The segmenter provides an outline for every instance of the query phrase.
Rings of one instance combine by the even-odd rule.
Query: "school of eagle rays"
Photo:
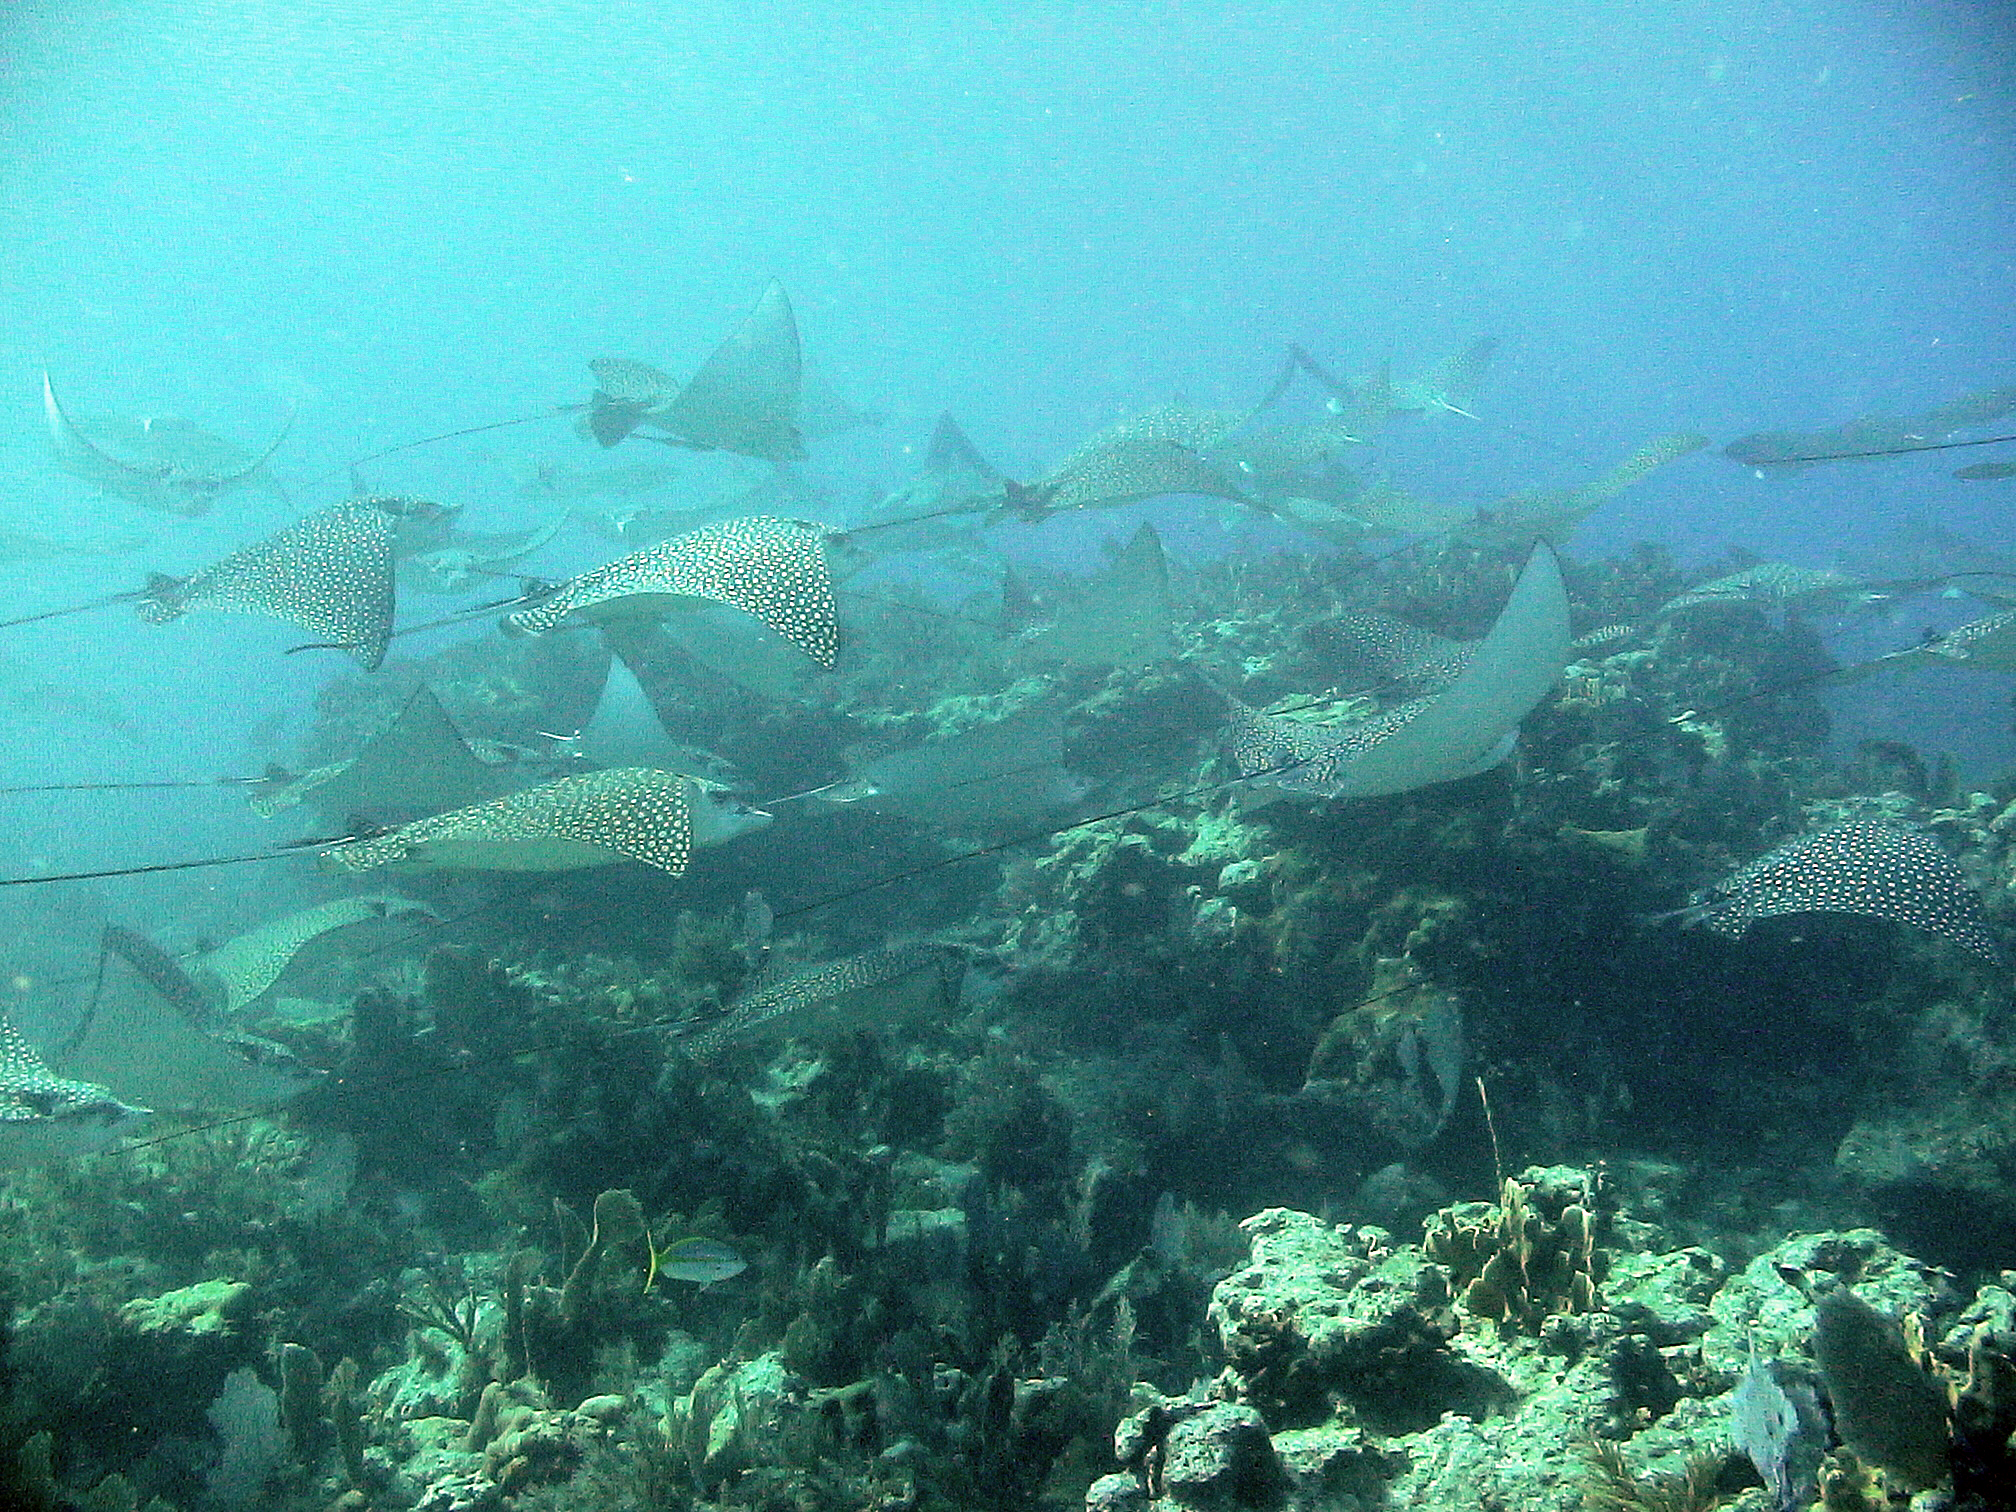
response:
[[[19,608],[11,626],[102,608],[160,627],[202,610],[269,616],[376,675],[404,631],[464,622],[522,639],[586,633],[606,643],[602,691],[586,715],[552,710],[542,750],[467,739],[423,680],[372,733],[340,758],[245,779],[247,801],[267,820],[301,810],[313,837],[278,850],[353,888],[182,955],[113,924],[66,1034],[38,1046],[0,1020],[0,1163],[101,1149],[161,1110],[192,1112],[276,1106],[318,1079],[248,1027],[262,998],[330,937],[396,925],[424,933],[441,915],[385,885],[412,873],[535,874],[628,864],[679,878],[714,848],[856,807],[897,816],[937,837],[953,860],[1166,801],[1333,802],[1395,794],[1482,774],[1513,754],[1521,722],[1551,693],[1580,649],[1643,633],[1647,626],[1604,626],[1575,640],[1557,549],[1584,518],[1649,474],[1707,445],[1698,434],[1658,436],[1577,486],[1465,507],[1423,497],[1351,461],[1395,424],[1472,422],[1496,343],[1483,339],[1411,376],[1340,377],[1299,346],[1253,408],[1221,411],[1172,402],[1108,425],[1039,477],[1018,481],[992,465],[951,416],[937,422],[917,477],[848,524],[803,518],[823,506],[794,470],[811,441],[877,421],[806,370],[791,300],[772,282],[736,328],[684,380],[634,357],[595,357],[587,399],[553,407],[592,445],[723,453],[774,469],[756,485],[687,509],[585,507],[590,499],[649,496],[672,476],[657,464],[564,470],[542,463],[522,489],[549,517],[519,530],[476,530],[458,503],[371,491],[353,467],[350,494],[182,576],[150,571],[130,589],[85,604]],[[1251,708],[1182,634],[1160,536],[1144,523],[1075,590],[1035,592],[994,542],[995,527],[1179,496],[1232,532],[1258,524],[1331,552],[1444,537],[1468,538],[1506,567],[1495,618],[1479,639],[1457,640],[1368,607],[1330,618],[1322,633],[1375,692],[1352,698],[1332,688]],[[752,794],[699,730],[672,720],[653,649],[666,643],[752,700],[811,699],[848,654],[850,607],[896,593],[901,565],[991,587],[986,634],[1008,649],[1005,685],[962,728],[850,750],[844,778],[780,797]],[[1902,826],[1859,824],[1799,839],[1760,858],[1674,915],[1731,935],[1770,915],[1828,910],[1891,918],[1999,960],[1976,898],[1938,843]],[[268,467],[295,427],[292,407],[262,443],[240,446],[172,417],[89,415],[71,407],[71,374],[44,375],[41,407],[56,464],[105,494],[176,519],[207,515],[243,489],[282,493]],[[736,1039],[856,1012],[943,1011],[959,992],[959,946],[921,933],[845,958],[766,966],[772,914],[755,895],[744,906],[750,985],[717,1016],[664,1026],[684,1052],[704,1059]],[[1223,703],[1204,755],[1183,747],[1127,793],[1104,791],[1069,767],[1065,738],[1074,673],[1188,664]],[[1742,438],[1724,455],[1759,470],[1937,447],[2016,408],[2016,391],[1992,390],[1906,421]],[[1927,582],[1874,581],[1830,570],[1766,563],[1694,589],[1658,611],[1661,618],[1716,604],[1875,603]],[[2016,576],[1978,571],[1944,576],[1994,612],[1881,662],[2016,668]],[[526,573],[571,523],[629,549],[557,582]],[[148,538],[71,538],[0,534],[0,559],[131,555]],[[399,606],[423,596],[464,606],[404,627]],[[1302,412],[1288,404],[1299,383],[1316,391]],[[1959,476],[2004,477],[1985,463]]]

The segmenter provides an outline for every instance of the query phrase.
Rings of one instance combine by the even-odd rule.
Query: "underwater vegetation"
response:
[[[1484,338],[1408,377],[1344,378],[1301,349],[1252,410],[1169,405],[1121,418],[1027,481],[992,466],[947,416],[916,479],[849,523],[788,470],[724,499],[688,497],[678,480],[541,474],[541,487],[664,492],[663,513],[603,523],[625,553],[560,581],[517,578],[559,529],[463,536],[455,507],[359,492],[190,574],[117,597],[157,625],[204,606],[273,616],[344,652],[291,759],[235,782],[282,841],[268,913],[207,926],[106,924],[89,980],[12,988],[59,1034],[0,1041],[0,1274],[10,1321],[0,1382],[0,1477],[11,1506],[75,1509],[1038,1509],[1197,1512],[1411,1505],[1642,1508],[1889,1506],[1928,1491],[1983,1508],[2013,1479],[2016,1060],[2002,963],[2016,899],[2016,786],[1968,790],[1901,741],[1835,753],[1820,688],[1844,672],[1904,676],[1918,660],[1839,667],[1821,630],[1905,591],[1837,571],[1729,560],[1685,569],[1659,546],[1578,558],[1573,526],[1704,438],[1663,435],[1581,485],[1459,507],[1385,480],[1377,438],[1475,415],[1495,344]],[[841,413],[811,401],[789,298],[775,285],[686,381],[636,358],[598,358],[577,417],[588,440],[794,463]],[[1188,561],[1132,519],[1086,572],[1009,559],[1007,533],[1172,495],[1299,544]],[[44,391],[60,463],[108,490],[192,514],[249,481],[266,456],[197,464],[112,450]],[[431,655],[399,655],[400,592],[483,593],[454,620],[481,628]],[[1798,436],[1746,442],[1752,465],[1805,465]]]

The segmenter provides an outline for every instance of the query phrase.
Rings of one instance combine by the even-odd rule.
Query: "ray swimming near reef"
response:
[[[555,737],[564,754],[601,767],[643,767],[664,769],[725,780],[731,775],[716,757],[674,740],[636,674],[621,655],[612,651],[601,691],[587,721],[572,735]]]
[[[1882,658],[1882,663],[1891,667],[1950,665],[1977,671],[2016,673],[2016,610],[2002,610],[1930,637],[1922,643]]]
[[[1405,412],[1446,411],[1473,419],[1477,418],[1469,407],[1483,382],[1499,343],[1495,338],[1477,338],[1461,351],[1439,360],[1415,377],[1390,384],[1388,403],[1393,410]]]
[[[605,448],[613,446],[632,433],[640,423],[668,406],[678,393],[679,384],[673,377],[648,364],[630,358],[606,357],[590,359],[588,366],[597,386],[590,399],[584,421],[589,435]]]
[[[262,481],[272,487],[264,467],[286,438],[295,417],[291,409],[275,440],[260,453],[250,453],[172,416],[135,420],[108,418],[77,420],[60,403],[48,373],[43,374],[44,421],[60,466],[106,492],[140,505],[190,517],[205,514],[221,494]]]
[[[781,285],[772,281],[736,331],[725,340],[654,420],[681,444],[723,450],[774,462],[802,459],[806,453],[796,420],[802,392],[802,363],[799,332],[792,306]]]
[[[1981,903],[1958,864],[1935,840],[1917,830],[1885,821],[1859,820],[1835,825],[1776,848],[1700,893],[1688,907],[1671,916],[1740,939],[1758,919],[1812,913],[1851,914],[1893,921],[1949,941],[1977,955],[2000,963],[2003,955],[1989,931]]]
[[[664,491],[678,481],[680,473],[668,464],[647,462],[581,467],[541,457],[524,459],[508,464],[516,480],[521,498],[567,504],[601,498],[631,498]]]
[[[305,948],[329,933],[363,923],[414,914],[438,921],[440,916],[424,904],[387,894],[368,894],[335,899],[282,915],[226,940],[193,958],[189,973],[194,982],[208,988],[226,1018],[238,1015],[266,994],[290,968]]]
[[[1058,608],[1048,625],[1025,632],[1015,644],[1016,653],[1031,660],[1087,667],[1136,668],[1171,659],[1178,653],[1173,624],[1167,559],[1153,524],[1143,521],[1116,555],[1106,575],[1086,583]]]
[[[158,945],[131,931],[109,926],[105,931],[98,979],[89,1001],[51,1060],[60,1073],[102,1083],[120,1096],[168,1110],[232,1110],[277,1104],[308,1090],[321,1080],[275,1043],[230,1030],[218,1019],[210,996]]]
[[[150,544],[152,537],[147,535],[57,535],[8,527],[0,529],[0,564],[38,562],[68,558],[122,556],[138,552]]]
[[[135,608],[147,623],[163,624],[197,607],[262,614],[301,626],[330,646],[349,650],[371,671],[381,664],[391,633],[396,604],[395,551],[401,524],[415,513],[439,508],[424,501],[389,497],[350,499],[313,513],[270,536],[184,578],[153,574]]]
[[[1309,627],[1303,637],[1333,660],[1342,674],[1386,684],[1410,686],[1421,692],[1444,685],[1459,675],[1468,664],[1476,644],[1432,633],[1396,616],[1375,610],[1350,610]]]
[[[1784,608],[1830,599],[1845,600],[1865,590],[1862,582],[1834,569],[1813,569],[1767,561],[1695,586],[1665,603],[1656,612],[1659,618],[1700,608],[1732,604],[1756,604]]]
[[[1507,541],[1518,543],[1540,539],[1560,546],[1586,518],[1618,495],[1653,472],[1708,445],[1708,437],[1693,433],[1675,433],[1650,441],[1596,479],[1566,490],[1552,490],[1509,498],[1478,512],[1474,522],[1459,529],[1459,536],[1486,542]]]
[[[397,577],[401,585],[418,591],[440,595],[457,595],[494,585],[497,580],[511,575],[506,570],[549,544],[565,526],[569,517],[563,513],[538,526],[487,535],[451,535],[440,544],[402,556]]]
[[[742,610],[771,627],[823,667],[831,669],[838,654],[838,622],[823,526],[769,516],[755,516],[701,528],[639,551],[565,582],[537,602],[505,617],[507,632],[545,634],[573,618],[590,622],[661,617],[687,599],[711,600]]]
[[[723,843],[767,826],[771,817],[742,803],[717,784],[683,774],[643,768],[614,768],[562,778],[478,804],[332,845],[318,853],[318,863],[327,873],[350,874],[394,864],[414,870],[560,871],[635,861],[676,876],[684,873],[693,849]]]
[[[958,1001],[965,958],[946,945],[925,941],[885,947],[793,972],[747,990],[728,1006],[724,1016],[681,1036],[675,1027],[673,1043],[696,1060],[710,1060],[732,1046],[788,1035],[894,1025],[924,1016],[942,1019]]]
[[[612,446],[645,425],[660,433],[650,439],[701,450],[722,450],[773,462],[797,461],[806,455],[798,422],[804,383],[800,339],[794,312],[782,286],[773,280],[735,331],[723,341],[683,386],[650,365],[623,358],[599,358],[589,364],[598,384],[586,417],[591,435],[603,446]]]
[[[987,836],[1038,821],[1067,809],[1085,796],[1086,785],[1063,765],[1064,706],[1053,698],[946,736],[851,764],[851,779],[805,795],[833,805],[857,805],[964,834]]]
[[[2008,442],[2016,437],[2000,436],[1958,442],[1949,439],[1957,432],[1984,425],[2016,412],[2016,386],[1982,390],[1916,414],[1899,417],[1864,415],[1830,428],[1806,432],[1779,431],[1751,433],[1729,442],[1721,452],[1727,459],[1761,472],[1767,469],[1792,471],[1827,462],[1863,460]]]
[[[1555,554],[1544,543],[1536,545],[1490,632],[1474,646],[1461,672],[1441,691],[1415,699],[1360,722],[1333,729],[1242,709],[1232,723],[1233,756],[1242,775],[1266,786],[1330,798],[1363,797],[1404,792],[1486,771],[1510,755],[1519,724],[1557,684],[1568,662],[1568,603]]]
[[[494,796],[512,783],[510,763],[483,761],[458,730],[431,689],[422,684],[405,702],[388,725],[367,739],[352,756],[295,774],[275,767],[247,795],[253,810],[267,819],[305,803],[331,823],[343,826],[361,815],[381,824],[419,818]]]
[[[0,1015],[0,1168],[12,1168],[95,1153],[142,1128],[153,1110],[125,1103],[103,1085],[57,1076],[9,1020]]]
[[[1003,504],[1011,481],[985,458],[950,413],[939,415],[927,445],[924,465],[916,478],[880,501],[846,536],[876,554],[944,548],[969,548],[979,541],[980,515]]]
[[[1203,453],[1240,423],[1240,415],[1167,405],[1108,427],[1077,448],[1052,471],[1033,483],[1011,486],[995,517],[1035,522],[1071,510],[1112,507],[1170,494],[1192,494],[1219,498],[1265,511],[1267,506],[1247,494],[1227,471],[1206,460]]]

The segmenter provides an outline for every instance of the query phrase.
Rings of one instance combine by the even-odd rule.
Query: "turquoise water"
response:
[[[1737,1267],[1801,1230],[1868,1225],[1966,1285],[2010,1265],[2006,986],[1963,928],[1896,903],[1768,911],[1738,940],[1653,919],[1788,840],[1861,818],[1921,827],[1950,852],[1987,937],[2009,948],[2012,653],[1872,662],[2007,606],[2011,479],[1954,475],[2012,454],[2010,414],[1928,423],[1938,406],[2011,385],[2014,33],[2001,7],[1849,4],[171,4],[11,5],[0,38],[0,620],[0,718],[0,1004],[52,1070],[154,1111],[138,1147],[10,1161],[6,1251],[18,1336],[4,1459],[48,1427],[57,1479],[79,1494],[110,1473],[175,1506],[426,1505],[464,1472],[516,1505],[855,1504],[908,1478],[918,1504],[1073,1505],[1101,1472],[1134,1376],[1175,1393],[1216,1370],[1205,1309],[1254,1211],[1280,1205],[1417,1238],[1422,1220],[1530,1165],[1606,1166],[1618,1256],[1701,1244]],[[750,515],[815,522],[778,563],[693,548],[676,606],[529,638],[498,633],[503,614],[650,541]],[[239,1368],[279,1391],[283,1343],[355,1362],[357,1401],[241,1472],[204,1412]],[[728,399],[805,439],[753,447],[650,398],[638,430],[603,448],[580,422],[629,400],[595,358],[647,362],[671,391],[752,328],[767,367]],[[277,579],[234,605],[206,569],[363,494],[438,502],[454,523],[346,554],[282,535]],[[394,827],[601,765],[677,769],[586,820],[508,809],[505,853]],[[732,1466],[688,1467],[700,1372],[773,1362],[799,1406]],[[533,1416],[616,1396],[532,1469],[441,1459],[414,1421],[479,1423],[488,1381]],[[1070,1383],[1046,1479],[1018,1480],[971,1446],[1004,1378]],[[77,1322],[220,1278],[250,1286],[219,1343],[179,1352]],[[445,547],[460,556],[403,568],[386,664],[368,671],[301,599],[370,607],[389,558]],[[1661,613],[1682,592],[1761,560],[1844,575],[1802,595]],[[292,778],[353,755],[403,709],[429,726],[364,779],[294,802]],[[1775,430],[1899,455],[1755,470],[1721,448]],[[231,977],[291,915],[354,908],[258,992]],[[446,869],[339,873],[316,850],[388,831]],[[634,1191],[643,1216],[567,1299],[600,1193]],[[1081,486],[1089,440],[1171,404],[1138,450]],[[180,494],[160,484],[184,422],[230,445]],[[184,1405],[139,1429],[117,1370],[157,1374]],[[481,1306],[473,1343],[429,1318],[428,1271]],[[1667,437],[1689,437],[1561,516],[1562,499]],[[939,416],[954,416],[980,460],[930,471]],[[147,583],[195,606],[159,626],[133,614]],[[1940,1121],[1984,1131],[1990,1154],[1964,1170]],[[510,1296],[547,1319],[538,1344],[507,1338]],[[658,804],[689,830],[638,836]],[[337,1440],[363,1421],[365,1474]],[[1438,368],[1491,339],[1474,375]]]

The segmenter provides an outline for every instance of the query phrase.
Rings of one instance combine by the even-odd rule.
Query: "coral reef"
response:
[[[617,636],[649,696],[765,793],[798,794],[845,777],[850,757],[957,731],[1050,697],[1067,707],[1065,757],[1100,819],[981,848],[866,806],[812,805],[678,882],[616,871],[513,888],[417,881],[445,918],[404,951],[341,958],[250,1026],[330,1074],[287,1112],[11,1177],[0,1237],[10,1312],[0,1459],[22,1506],[208,1510],[228,1446],[208,1412],[234,1378],[240,1402],[274,1399],[279,1449],[259,1492],[278,1511],[631,1508],[1030,1512],[1077,1503],[1114,1512],[1321,1512],[1378,1505],[1686,1507],[1765,1494],[1731,1437],[1731,1396],[1755,1359],[1847,1408],[1821,1477],[1839,1506],[1938,1480],[1970,1512],[2011,1468],[2016,1048],[2000,984],[1985,964],[1875,919],[1761,919],[1740,942],[1659,922],[1698,889],[1780,841],[1855,817],[1918,823],[1951,849],[2000,926],[2016,918],[2016,794],[1961,791],[1908,750],[1829,754],[1824,708],[1799,681],[1827,664],[1809,627],[1740,602],[1657,618],[1692,577],[1655,550],[1569,566],[1578,629],[1627,626],[1586,642],[1560,696],[1524,722],[1517,761],[1456,783],[1362,802],[1258,801],[1225,786],[1225,692],[1256,705],[1322,690],[1369,703],[1383,690],[1338,686],[1329,619],[1373,605],[1467,636],[1491,624],[1514,553],[1444,540],[1379,560],[1234,558],[1196,568],[1181,665],[1031,671],[1020,649],[902,589],[860,608],[864,634],[819,698],[754,697],[658,631]],[[473,737],[531,751],[595,694],[600,657],[553,639],[466,647],[326,692],[311,751],[342,755],[423,677]],[[861,1016],[697,1058],[681,1046],[754,986],[919,932],[959,944],[965,988],[935,1020]],[[1891,1409],[1859,1401],[1815,1332],[1828,1279],[1857,1297],[1863,1353],[1918,1410],[1911,1455],[1854,1425]],[[703,1285],[658,1263],[681,1238],[726,1247],[747,1270]]]

